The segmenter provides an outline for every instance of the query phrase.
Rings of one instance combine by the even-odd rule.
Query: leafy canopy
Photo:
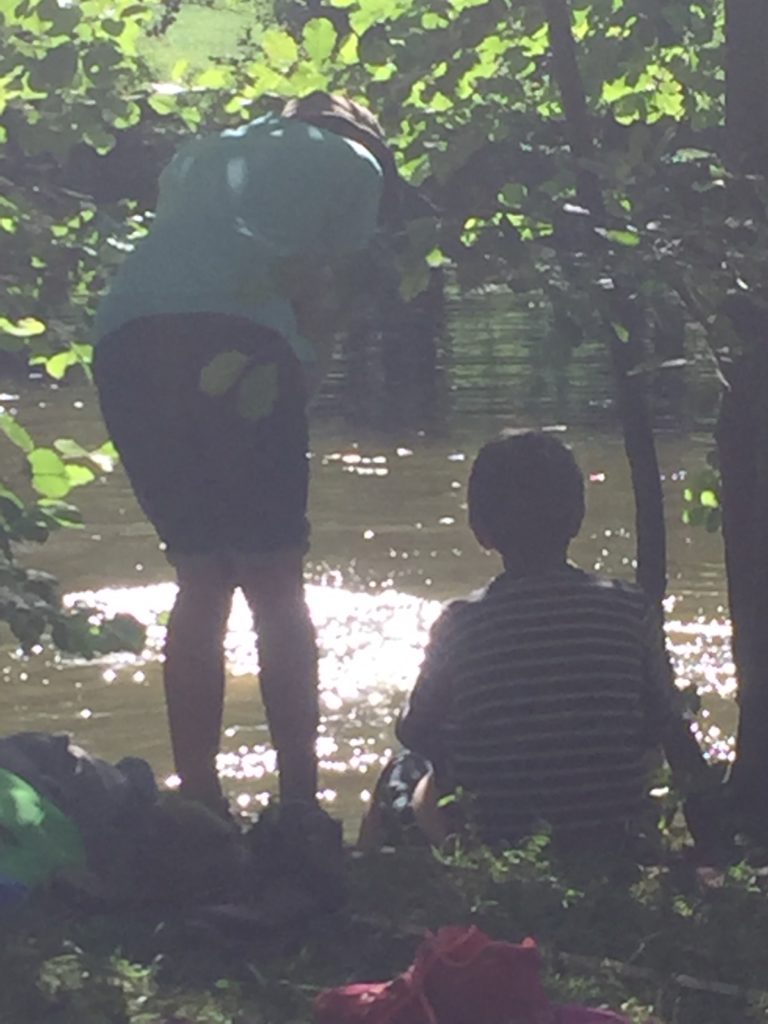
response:
[[[540,0],[276,0],[274,16],[258,6],[220,1],[218,24],[232,33],[231,43],[219,36],[208,61],[200,61],[200,38],[188,30],[201,8],[183,0],[81,0],[0,0],[0,279],[0,349],[58,379],[76,369],[87,374],[91,353],[87,328],[96,300],[117,263],[145,232],[157,175],[181,135],[237,122],[313,89],[340,90],[366,101],[382,119],[405,178],[428,194],[438,213],[408,223],[396,252],[403,296],[410,299],[424,289],[435,269],[448,268],[463,289],[502,284],[543,298],[552,330],[567,350],[587,338],[638,339],[632,372],[643,376],[673,364],[658,353],[657,334],[664,323],[687,321],[719,356],[741,344],[722,308],[735,289],[751,293],[766,276],[766,189],[761,179],[738,177],[721,160],[724,107],[723,4],[679,0],[572,0],[570,12],[594,153],[587,159],[574,152],[554,67],[547,15],[551,5]],[[0,425],[29,468],[36,499],[27,505],[8,487],[7,561],[14,571],[13,548],[23,521],[45,522],[42,532],[72,515],[51,506],[97,474],[93,453],[52,446],[40,449],[7,411]],[[580,199],[578,181],[586,172],[598,182],[605,210],[589,210]],[[616,292],[632,296],[630,305],[617,310]]]

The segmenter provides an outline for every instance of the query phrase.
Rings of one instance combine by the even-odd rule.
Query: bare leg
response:
[[[439,793],[435,779],[434,772],[430,770],[418,783],[413,793],[412,806],[415,820],[420,829],[434,846],[439,846],[447,839],[448,832],[444,813],[438,805]]]
[[[186,557],[177,561],[178,593],[168,624],[165,648],[164,683],[174,762],[185,794],[215,807],[221,803],[222,795],[215,764],[219,748],[223,709],[225,674],[223,644],[234,589],[223,561],[212,555]]]
[[[384,830],[380,808],[372,803],[361,819],[356,845],[360,851],[368,853],[380,850],[384,843]]]
[[[317,789],[317,764],[315,748],[319,715],[317,657],[315,632],[305,603],[303,581],[303,555],[290,550],[261,564],[254,559],[250,565],[246,557],[238,561],[237,580],[253,613],[258,639],[261,689],[272,741],[277,753],[281,802],[315,802]]]

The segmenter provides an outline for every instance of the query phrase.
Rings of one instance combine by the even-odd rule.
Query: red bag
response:
[[[406,972],[389,982],[355,984],[321,992],[315,1002],[314,1024],[628,1024],[623,1018],[606,1011],[594,1011],[581,1007],[557,1006],[549,1002],[539,979],[540,957],[535,942],[528,938],[520,945],[492,940],[476,928],[446,927],[426,938],[417,951],[414,963]]]

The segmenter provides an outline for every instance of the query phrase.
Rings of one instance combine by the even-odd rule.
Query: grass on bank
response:
[[[273,19],[271,0],[216,0],[211,3],[183,3],[176,17],[163,34],[144,38],[139,49],[153,70],[158,81],[176,81],[180,74],[196,75],[212,67],[219,61],[237,54],[247,36],[250,47],[258,40],[264,27]]]
[[[7,915],[0,940],[0,1024],[305,1024],[311,1021],[311,1003],[318,990],[356,980],[379,980],[394,976],[410,963],[422,933],[445,924],[476,924],[493,937],[517,941],[529,935],[538,940],[546,959],[546,986],[553,999],[621,1009],[636,1024],[652,1020],[667,1024],[751,1024],[768,1021],[768,908],[759,871],[743,866],[729,870],[719,888],[702,889],[686,864],[603,873],[596,864],[554,868],[545,841],[535,841],[525,850],[494,857],[486,852],[439,858],[420,848],[357,858],[350,861],[348,902],[343,910],[288,934],[206,926],[192,909],[162,915],[152,911],[86,912],[48,899]]]

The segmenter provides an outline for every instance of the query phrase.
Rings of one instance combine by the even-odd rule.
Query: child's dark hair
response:
[[[552,546],[566,544],[579,532],[585,511],[583,475],[570,449],[552,435],[536,431],[509,431],[484,445],[475,460],[469,480],[468,499],[470,525],[481,543],[504,554],[522,546],[538,553]]]

